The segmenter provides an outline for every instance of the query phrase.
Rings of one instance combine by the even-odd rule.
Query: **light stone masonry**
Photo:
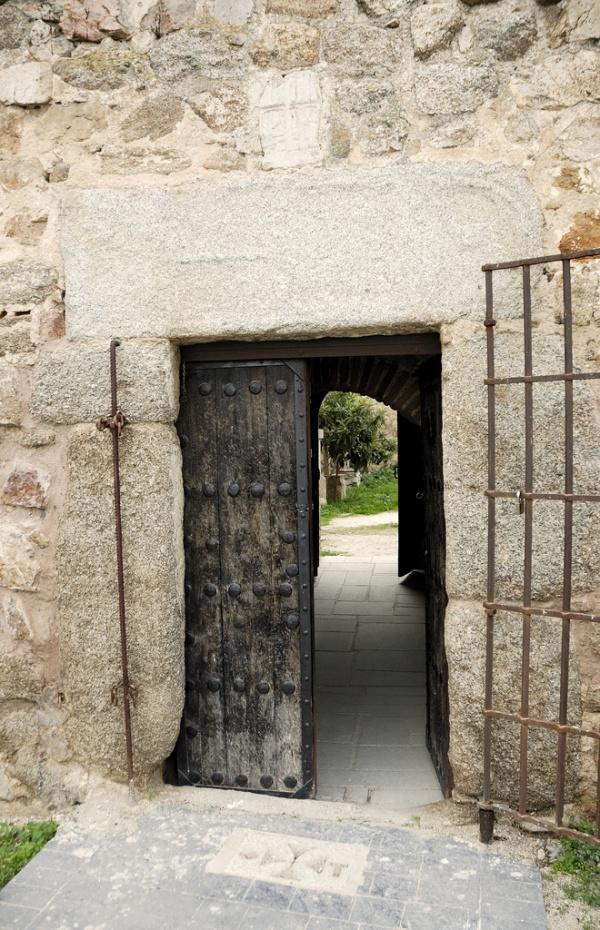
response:
[[[122,780],[124,767],[109,436],[93,424],[109,410],[108,340],[120,336],[118,396],[131,424],[123,433],[123,490],[128,610],[130,622],[136,768],[141,784],[157,777],[178,736],[183,695],[182,478],[177,436],[179,344],[227,339],[260,340],[436,331],[441,333],[448,605],[445,636],[450,682],[450,754],[457,793],[474,797],[480,792],[486,518],[486,413],[483,263],[574,248],[600,247],[600,6],[596,0],[268,0],[56,0],[52,4],[6,0],[0,6],[0,551],[0,800],[8,806],[37,798],[58,805],[81,800],[97,772]],[[562,365],[563,315],[560,274],[543,266],[532,272],[535,366],[547,373]],[[575,369],[597,373],[600,365],[600,262],[572,266]],[[535,481],[556,491],[562,486],[562,385],[547,384],[534,390]],[[594,631],[576,630],[571,645],[571,716],[589,728],[600,727],[600,646]],[[536,503],[533,592],[549,601],[560,597],[562,510],[554,501]],[[575,387],[576,488],[597,494],[600,481],[598,442],[600,395],[595,382]],[[600,571],[598,506],[586,503],[576,508],[573,577],[577,603],[597,611]],[[498,390],[499,481],[513,489],[523,474],[522,392],[506,386]],[[521,304],[518,272],[496,281],[498,366],[515,375],[522,365]],[[559,686],[556,627],[535,628],[532,697],[536,712],[556,713]],[[498,588],[507,596],[518,596],[521,582],[520,526],[516,503],[498,504]],[[498,697],[512,708],[519,689],[519,643],[514,628],[500,619]],[[591,814],[598,750],[582,744],[568,760],[568,795]],[[499,727],[493,784],[514,800],[517,751],[513,731]],[[532,800],[542,804],[554,787],[548,739],[532,737]]]

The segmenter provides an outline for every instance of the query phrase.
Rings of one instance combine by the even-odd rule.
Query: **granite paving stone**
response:
[[[189,805],[156,802],[129,825],[106,832],[83,825],[63,843],[61,831],[0,895],[0,930],[82,930],[93,927],[105,930],[200,930],[387,930],[546,930],[540,874],[532,863],[516,861],[482,847],[452,838],[423,835],[419,830],[331,820],[312,820],[296,816],[254,813],[234,808],[196,811]],[[286,836],[282,849],[294,849],[293,837],[303,837],[301,870],[288,875],[286,861],[257,861],[255,878],[242,879],[227,873],[227,860],[206,870],[233,832],[242,828]],[[326,875],[333,864],[348,860],[350,848],[355,849],[360,873],[344,893],[310,889],[311,869]],[[306,839],[345,844],[344,852],[324,851],[318,844],[306,847]],[[47,873],[62,880],[51,888],[36,884],[37,876]],[[58,870],[47,867],[59,861],[74,868]]]
[[[244,930],[305,930],[308,922],[307,915],[290,912],[285,912],[275,909],[257,907],[248,909],[243,919],[243,926]],[[237,926],[232,926],[232,930],[238,930]]]
[[[5,902],[0,899],[0,926],[1,930],[11,930],[16,927],[16,930],[22,930],[30,925],[32,921],[40,912],[36,909]]]
[[[290,909],[311,915],[331,919],[344,920],[349,917],[352,904],[352,897],[335,894],[309,891],[305,889],[298,889],[291,902]]]

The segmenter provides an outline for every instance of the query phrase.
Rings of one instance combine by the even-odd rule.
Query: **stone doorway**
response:
[[[380,612],[394,621],[380,623],[377,629],[357,620],[354,632],[360,640],[372,641],[375,667],[390,650],[383,640],[396,638],[396,653],[411,652],[409,664],[419,662],[419,668],[403,670],[412,677],[408,692],[370,692],[382,678],[376,667],[363,670],[365,696],[379,712],[369,715],[377,718],[379,751],[390,750],[386,756],[405,756],[388,785],[380,785],[380,791],[411,790],[410,783],[424,781],[430,793],[414,799],[416,804],[449,794],[447,671],[444,640],[445,589],[444,584],[444,520],[442,494],[440,349],[437,336],[430,334],[419,336],[353,338],[302,343],[222,344],[185,349],[184,364],[203,362],[234,365],[241,362],[263,364],[268,360],[302,358],[307,366],[307,388],[311,396],[310,415],[313,491],[312,561],[315,575],[322,574],[316,586],[319,598],[334,581],[325,562],[319,570],[319,519],[315,456],[318,406],[327,390],[355,390],[386,402],[396,409],[406,465],[399,470],[399,506],[402,544],[382,560],[363,566],[360,585],[353,585],[351,576],[360,565],[345,569],[345,576],[335,594],[342,602],[352,588],[363,586],[365,601],[383,606],[375,607],[375,621]],[[425,593],[398,584],[398,576],[414,569],[423,569]],[[319,624],[320,607],[313,633],[322,643],[329,631]],[[410,765],[410,756],[419,757],[428,770],[424,780],[418,766]],[[421,745],[411,747],[393,740],[404,740],[406,731]],[[441,786],[441,792],[426,756],[425,740]],[[379,793],[380,802],[396,804],[397,796]],[[404,716],[400,734],[384,735]],[[423,487],[423,504],[415,507],[416,487]],[[328,783],[327,769],[331,764],[323,750],[324,785]],[[401,630],[395,619],[399,617],[408,621]],[[363,756],[373,755],[373,745],[361,752]],[[419,646],[410,650],[410,637]],[[316,758],[317,780],[321,762]],[[406,538],[410,537],[413,545],[407,547]]]

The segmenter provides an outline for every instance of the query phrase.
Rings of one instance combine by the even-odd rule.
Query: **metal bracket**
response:
[[[106,416],[99,418],[96,422],[96,428],[100,431],[107,429],[115,430],[120,437],[120,435],[124,427],[129,424],[129,420],[123,413],[119,407],[114,415]]]

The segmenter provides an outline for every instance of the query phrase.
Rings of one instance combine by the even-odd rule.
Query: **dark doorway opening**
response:
[[[313,552],[318,580],[315,591],[316,728],[319,796],[385,806],[415,806],[440,797],[438,782],[444,797],[450,793],[451,779],[448,763],[448,697],[443,625],[446,597],[444,582],[444,527],[441,428],[441,369],[439,357],[413,355],[322,358],[313,360],[311,372],[312,400],[313,497],[317,487],[319,459],[317,429],[319,408],[328,391],[344,391],[366,396],[389,406],[397,413],[398,530],[396,550],[380,551],[386,537],[379,537],[378,554],[372,555],[366,538],[357,546],[346,536],[349,553],[327,555],[320,561],[319,496],[313,502]],[[366,518],[363,533],[377,528]],[[360,519],[352,518],[355,532],[360,533]],[[337,521],[343,533],[344,518]]]
[[[253,521],[252,487],[262,479],[253,472],[263,459],[257,451],[277,437],[294,436],[285,465],[291,475],[282,476],[270,465],[276,452],[263,463],[269,491],[261,499],[273,539],[280,539],[282,499],[294,503],[296,517],[306,512],[309,547],[306,551],[314,577],[319,575],[318,430],[318,407],[329,390],[355,391],[386,403],[398,412],[398,438],[402,449],[398,469],[398,544],[390,577],[407,602],[419,599],[409,579],[421,578],[425,599],[426,669],[426,738],[444,796],[450,793],[448,679],[444,645],[445,589],[444,585],[445,545],[441,433],[441,376],[439,336],[430,333],[401,336],[314,340],[310,342],[230,343],[185,347],[182,351],[182,410],[178,431],[194,432],[194,445],[200,450],[205,430],[224,451],[210,500],[221,514],[217,521],[224,542],[245,558],[242,536],[249,543],[247,516],[222,518],[241,500]],[[179,758],[185,758],[183,782],[307,796],[314,794],[319,762],[311,769],[314,744],[313,716],[309,711],[311,679],[311,630],[294,617],[308,606],[309,617],[313,601],[308,578],[278,576],[286,571],[286,558],[277,554],[268,570],[260,562],[251,544],[242,585],[233,585],[225,568],[228,556],[223,550],[210,578],[211,562],[197,529],[211,476],[203,473],[211,465],[184,449],[184,481],[188,462],[186,502],[186,542],[186,706],[178,748]],[[290,711],[297,702],[298,748],[288,748],[305,769],[302,778],[295,772],[294,786],[274,760],[275,779],[260,769],[266,739],[276,755],[277,736],[270,730],[271,713],[260,694],[278,695],[280,688]],[[231,390],[226,369],[241,382],[236,397],[244,397],[245,433],[235,413],[227,426],[229,438],[220,439],[220,418],[231,397],[202,422],[196,385],[189,391],[189,372],[195,371],[200,395],[214,379],[209,366],[219,371],[218,396]],[[230,728],[243,733],[255,771],[234,771],[229,762]],[[290,390],[306,392],[306,403],[283,406],[277,400],[282,365],[287,366]],[[214,759],[204,774],[203,747],[208,733],[224,759]],[[286,673],[285,680],[268,663],[269,654]],[[303,442],[307,448],[306,483],[302,479]],[[251,659],[259,649],[262,657],[254,676]],[[243,719],[236,707],[239,693],[246,702]],[[221,695],[221,716],[214,713],[215,694]],[[228,605],[232,590],[237,591],[236,611]],[[262,391],[253,383],[261,380],[261,365],[266,373]],[[263,607],[258,606],[256,581],[262,590]],[[243,630],[252,630],[252,643],[245,642]],[[245,655],[247,675],[239,673]],[[293,529],[302,538],[301,521]],[[291,527],[292,510],[284,517]],[[240,491],[232,498],[232,484]],[[283,481],[285,499],[278,489]]]

